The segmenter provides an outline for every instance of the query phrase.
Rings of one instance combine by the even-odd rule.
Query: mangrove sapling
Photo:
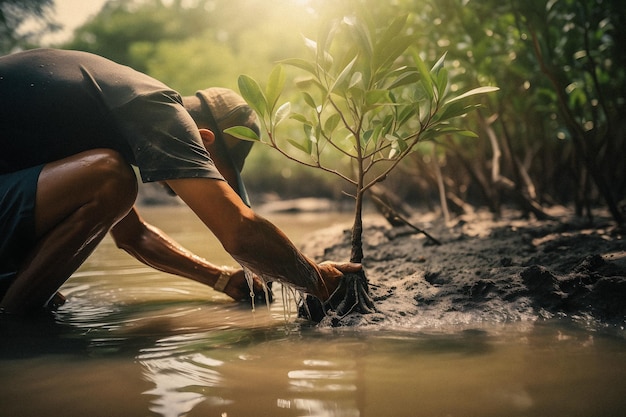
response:
[[[320,30],[317,41],[304,40],[312,55],[310,59],[287,59],[274,67],[264,88],[250,76],[240,75],[238,82],[241,94],[258,115],[265,135],[260,137],[250,129],[239,127],[228,129],[228,133],[241,139],[259,142],[269,146],[288,158],[306,166],[323,170],[339,177],[351,185],[352,191],[347,193],[354,198],[354,220],[351,236],[351,262],[361,263],[364,257],[362,239],[363,229],[362,212],[365,193],[385,178],[422,141],[433,140],[440,135],[454,133],[472,137],[476,135],[452,125],[450,120],[463,116],[479,105],[468,100],[471,96],[498,90],[494,87],[481,87],[456,96],[450,94],[448,73],[444,65],[445,53],[430,70],[413,47],[416,35],[406,30],[407,16],[401,16],[390,23],[377,25],[374,19],[350,17],[335,21]],[[341,287],[323,306],[310,297],[306,298],[307,314],[317,322],[330,313],[338,319],[351,312],[369,313],[375,311],[369,292],[366,276],[364,272],[346,277]],[[308,78],[299,80],[303,100],[278,104],[286,82],[285,66],[294,67],[304,72]],[[278,130],[279,125],[285,126],[288,120],[302,129],[303,134],[295,135]]]

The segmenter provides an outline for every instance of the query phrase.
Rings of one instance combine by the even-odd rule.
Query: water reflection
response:
[[[201,415],[250,415],[250,401],[254,401],[264,410],[272,409],[281,410],[283,415],[350,416],[359,414],[353,394],[357,390],[358,378],[358,361],[351,358],[340,358],[336,360],[308,359],[303,360],[298,346],[290,342],[290,338],[304,336],[296,325],[287,330],[283,325],[249,331],[233,329],[176,335],[160,338],[151,346],[142,348],[136,358],[142,369],[143,378],[155,386],[142,394],[152,397],[150,410],[156,414],[164,417],[189,415],[193,411]]]
[[[270,309],[233,304],[226,297],[194,283],[154,272],[131,261],[107,241],[63,289],[69,300],[56,315],[36,320],[0,320],[0,415],[61,417],[86,416],[260,416],[284,417],[429,416],[524,416],[621,415],[626,406],[626,351],[623,331],[584,330],[561,322],[470,325],[463,328],[375,328],[327,329],[309,326],[288,316],[293,307],[282,302],[280,295]],[[180,216],[167,216],[179,222]]]
[[[105,415],[206,416],[380,416],[479,415],[483,416],[572,415],[567,411],[580,410],[579,415],[608,415],[626,405],[623,398],[626,357],[623,338],[583,330],[560,323],[491,326],[464,331],[409,332],[405,331],[315,328],[281,318],[281,305],[253,312],[248,308],[232,304],[185,302],[165,299],[158,302],[127,301],[107,307],[94,305],[89,315],[84,308],[88,300],[74,300],[60,311],[56,318],[16,325],[12,335],[6,322],[0,322],[4,335],[13,336],[11,344],[1,343],[0,380],[6,386],[0,397],[4,409],[12,416],[28,415],[69,416],[99,415],[97,406],[110,411]],[[43,392],[72,404],[78,412],[67,412],[67,406],[49,413],[50,400]],[[44,390],[38,381],[51,381]],[[12,355],[22,361],[10,361]],[[25,404],[26,397],[36,399]]]
[[[195,407],[198,403],[211,400],[209,393],[210,388],[219,387],[222,382],[222,377],[216,369],[224,363],[210,358],[198,353],[181,358],[161,358],[144,360],[140,354],[139,362],[144,368],[142,372],[144,379],[153,383],[154,388],[143,393],[155,397],[151,402],[150,410],[159,415],[166,417],[174,417],[185,415]]]

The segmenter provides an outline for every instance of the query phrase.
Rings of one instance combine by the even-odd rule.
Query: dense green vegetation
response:
[[[545,208],[553,204],[574,204],[579,214],[591,217],[594,207],[607,207],[617,222],[624,223],[626,127],[626,57],[620,49],[626,42],[626,17],[621,0],[436,0],[397,0],[389,2],[374,0],[184,0],[112,0],[90,21],[76,31],[72,40],[62,47],[92,51],[147,72],[186,94],[215,84],[236,89],[240,73],[264,80],[278,60],[306,56],[304,37],[314,39],[320,27],[336,16],[350,16],[359,8],[364,8],[383,25],[408,12],[409,18],[402,35],[415,36],[415,48],[424,62],[433,64],[446,52],[446,68],[451,79],[447,86],[453,94],[484,85],[499,86],[500,92],[481,97],[483,107],[460,121],[458,127],[478,133],[477,139],[448,133],[422,145],[392,173],[384,184],[404,200],[414,204],[449,207],[452,212],[483,205],[498,214],[503,204],[513,204],[527,213],[545,217]],[[346,184],[284,160],[279,155],[260,148],[254,151],[245,170],[250,189],[297,196],[309,191],[337,197]],[[300,89],[294,83],[286,86],[285,96],[302,101]],[[293,135],[302,135],[302,130],[294,130]],[[301,187],[305,181],[315,187]]]
[[[241,139],[264,144],[278,151],[281,155],[302,165],[332,174],[348,183],[352,189],[347,193],[354,199],[355,215],[352,231],[352,262],[362,262],[362,217],[364,197],[391,174],[403,160],[417,151],[420,143],[449,135],[476,136],[473,132],[464,131],[453,124],[454,120],[465,116],[480,105],[472,101],[476,95],[498,91],[498,87],[484,86],[465,92],[452,93],[448,87],[449,78],[444,55],[429,69],[413,46],[416,42],[416,34],[406,34],[407,14],[398,16],[389,24],[380,24],[368,10],[359,9],[350,17],[337,16],[319,29],[316,39],[305,39],[310,51],[310,59],[287,59],[274,66],[264,89],[255,78],[244,75],[239,77],[239,91],[257,114],[264,132],[262,136],[244,126],[232,127],[225,132]],[[295,106],[281,97],[286,83],[285,66],[292,66],[307,74],[298,83],[304,91],[301,106]],[[301,126],[302,134],[294,137],[292,128],[281,130],[279,126],[290,120]]]
[[[34,47],[43,35],[59,29],[58,25],[54,24],[50,17],[54,4],[54,0],[0,0],[0,54],[7,54],[20,49]]]

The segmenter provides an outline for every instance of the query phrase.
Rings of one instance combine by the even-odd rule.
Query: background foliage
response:
[[[19,49],[32,47],[36,45],[42,35],[57,30],[58,26],[53,23],[50,17],[51,12],[54,6],[54,0],[0,0],[0,54],[6,54]],[[31,25],[24,25],[28,22]]]
[[[447,207],[454,213],[485,205],[497,215],[504,204],[513,204],[530,214],[545,216],[545,209],[553,204],[574,204],[579,214],[591,217],[595,206],[608,207],[616,220],[623,223],[626,192],[626,170],[623,158],[626,150],[626,57],[620,49],[626,44],[626,17],[621,0],[395,0],[384,3],[377,0],[274,0],[267,2],[248,0],[110,0],[98,15],[76,31],[70,42],[56,46],[95,52],[154,75],[185,95],[214,84],[237,89],[237,77],[242,74],[265,80],[276,61],[306,55],[303,37],[314,38],[320,26],[330,18],[350,14],[357,8],[366,8],[382,22],[390,22],[398,15],[410,13],[406,33],[416,36],[416,47],[425,62],[435,62],[445,51],[451,91],[465,91],[481,85],[497,85],[501,91],[483,98],[483,108],[463,119],[459,127],[479,133],[477,139],[448,134],[427,145],[406,160],[384,184],[403,201],[434,208]],[[310,194],[334,197],[341,195],[343,185],[332,177],[301,168],[261,148],[254,150],[244,172],[250,189],[259,192],[276,192],[286,197]],[[15,23],[7,24],[12,8],[27,2],[1,1],[0,6],[6,29],[0,35],[4,54],[29,44],[16,41]],[[33,1],[39,5],[12,15],[41,14],[50,1]],[[288,85],[286,95],[298,96],[298,88]]]

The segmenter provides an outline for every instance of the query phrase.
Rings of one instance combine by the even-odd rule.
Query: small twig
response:
[[[417,227],[411,223],[394,209],[386,203],[379,197],[370,190],[370,196],[374,199],[376,203],[381,205],[393,215],[393,220],[396,220],[411,228],[417,232],[422,234],[430,240],[436,245],[442,245],[442,243],[424,230]]]

